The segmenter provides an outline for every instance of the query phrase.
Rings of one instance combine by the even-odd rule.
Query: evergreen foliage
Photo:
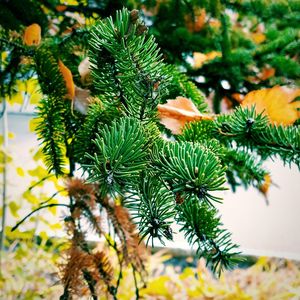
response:
[[[173,239],[172,231],[170,226],[174,220],[175,213],[175,203],[173,193],[167,189],[155,175],[150,173],[150,175],[143,176],[144,180],[141,181],[141,187],[126,199],[125,204],[132,212],[133,219],[137,222],[142,239],[147,236],[146,245],[152,237],[152,246],[153,244],[153,239],[158,238],[163,245],[164,243],[163,238],[170,240]]]
[[[126,118],[118,119],[118,122],[113,122],[109,128],[106,124],[94,141],[97,148],[93,158],[91,157],[93,164],[84,166],[89,173],[89,181],[99,183],[104,194],[110,193],[114,194],[115,192],[122,195],[123,193],[133,185],[137,183],[140,173],[146,168],[147,142],[140,123],[136,119]]]
[[[128,116],[132,116],[143,121],[152,117],[159,100],[165,93],[167,81],[167,73],[164,71],[160,53],[153,37],[144,35],[146,28],[143,24],[138,22],[138,18],[137,14],[134,10],[133,13],[125,15],[120,12],[117,14],[115,23],[111,18],[97,24],[91,34],[93,38],[91,41],[92,48],[98,52],[97,56],[107,53],[113,62],[108,69],[102,69],[101,59],[93,64],[96,69],[92,72],[97,80],[98,91],[110,91],[109,86],[114,92],[116,84],[119,88],[118,94],[113,94],[106,101],[112,101],[120,97],[119,101],[122,103],[122,107]]]
[[[280,10],[288,13],[292,8],[291,22],[299,16],[298,1],[277,1],[269,4],[265,1],[204,1],[199,16],[199,1],[144,1],[141,19],[137,10],[119,9],[115,18],[110,17],[94,21],[100,16],[114,15],[110,1],[93,5],[86,1],[79,1],[79,5],[68,5],[58,8],[58,2],[50,1],[37,1],[32,12],[28,13],[13,25],[12,21],[19,8],[6,1],[0,5],[7,11],[6,18],[1,19],[1,43],[8,54],[0,80],[9,87],[2,93],[12,93],[18,71],[23,74],[19,66],[22,54],[30,58],[29,68],[38,78],[43,98],[37,109],[38,123],[37,132],[49,171],[59,176],[69,177],[67,188],[70,197],[69,214],[64,220],[72,241],[68,254],[68,264],[64,267],[63,280],[65,289],[61,299],[71,299],[71,294],[77,292],[84,281],[93,299],[97,299],[97,292],[102,289],[116,299],[124,265],[131,265],[136,285],[136,295],[139,296],[136,271],[144,278],[143,242],[157,239],[162,243],[176,238],[171,226],[174,221],[179,225],[189,243],[197,248],[198,255],[206,258],[213,271],[219,274],[225,268],[234,267],[239,253],[228,232],[224,229],[215,206],[216,202],[222,202],[221,192],[227,188],[226,181],[235,190],[238,185],[261,187],[268,173],[261,164],[266,158],[278,156],[287,164],[295,163],[300,169],[300,138],[298,125],[272,125],[266,116],[252,108],[238,107],[229,114],[211,114],[203,120],[201,113],[208,114],[210,110],[205,96],[199,89],[211,96],[214,113],[220,113],[220,103],[225,96],[236,106],[233,93],[245,94],[255,88],[266,87],[289,80],[296,83],[299,67],[293,58],[298,52],[299,33],[278,21],[272,25],[273,20]],[[175,135],[159,123],[157,106],[179,96],[191,99],[200,113],[196,121],[186,124],[181,134]],[[92,254],[86,241],[82,218],[88,221],[94,231],[102,237],[118,257],[118,278],[113,282],[109,261],[105,253]],[[34,23],[41,25],[43,38],[40,45],[32,46],[23,45],[20,37],[11,40],[11,31]],[[240,12],[238,24],[249,21],[253,26],[247,34],[252,35],[262,21],[266,25],[265,42],[259,45],[232,23],[232,16],[226,14],[225,7]],[[194,51],[217,51],[221,53],[197,68],[192,68],[187,59]],[[249,78],[258,75],[256,68],[261,70],[267,63],[277,68],[274,78],[256,81]],[[73,19],[63,12],[85,13],[92,24],[77,29]],[[90,62],[91,80],[87,85],[83,82],[78,67],[88,56]],[[50,16],[59,16],[57,34],[53,36],[47,32],[46,7]],[[205,18],[199,31],[194,22],[196,14],[199,19],[205,11],[219,26],[211,26]],[[68,82],[58,64],[62,60],[73,77]],[[67,99],[68,84],[75,87],[75,97]],[[86,105],[88,110],[82,112],[75,110],[78,101]],[[82,99],[77,95],[78,89],[90,95]],[[73,178],[74,171],[81,171],[83,179]],[[140,3],[131,0],[129,5],[138,7]],[[105,218],[108,230],[101,228]],[[117,8],[125,1],[114,1]],[[76,265],[76,272],[72,273],[70,267]],[[145,25],[146,20],[150,25],[150,30]],[[224,80],[230,85],[224,88]],[[31,14],[37,16],[33,22]]]
[[[149,31],[155,36],[165,55],[167,62],[178,65],[185,69],[196,85],[207,95],[214,95],[213,108],[216,113],[220,112],[224,96],[230,100],[233,106],[239,105],[233,95],[237,93],[244,95],[253,89],[272,86],[276,84],[285,84],[287,80],[297,85],[299,78],[298,74],[299,64],[296,57],[300,54],[297,46],[299,42],[299,1],[278,0],[274,1],[200,1],[195,0],[183,1],[168,0],[164,1],[154,0],[147,0],[138,6],[143,12],[147,21],[150,26]],[[208,54],[214,51],[220,52],[220,57],[205,61],[201,67],[193,67],[189,59],[197,52]],[[269,66],[274,67],[276,72],[273,78],[262,80],[258,78],[262,69]],[[224,86],[224,81],[229,82],[229,87]],[[262,40],[256,40],[255,36],[259,36]],[[206,79],[199,81],[200,76]]]

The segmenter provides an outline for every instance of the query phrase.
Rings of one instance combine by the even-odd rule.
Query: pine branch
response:
[[[237,149],[230,150],[230,149],[223,150],[224,153],[221,159],[224,165],[228,166],[226,172],[228,178],[234,175],[241,181],[245,188],[247,188],[251,185],[258,187],[264,182],[264,178],[267,173],[262,166],[262,161],[259,161],[255,156],[250,154],[249,152]],[[237,181],[235,179],[233,182],[229,182],[232,186],[233,190],[235,190],[235,186],[237,185]]]
[[[158,238],[162,244],[164,244],[163,237],[169,240],[173,239],[170,225],[172,224],[175,213],[174,207],[175,205],[174,194],[163,186],[160,180],[156,178],[155,174],[152,175],[150,169],[146,172],[151,174],[147,176],[144,174],[141,175],[142,179],[140,185],[141,185],[139,190],[131,193],[131,195],[126,198],[125,205],[129,208],[134,220],[138,226],[141,237],[141,241],[148,236],[146,243],[147,245],[151,237],[153,246],[153,239]]]
[[[267,117],[260,114],[256,114],[254,106],[250,109],[246,108],[239,108],[230,116],[220,116],[216,123],[220,139],[224,141],[235,141],[239,146],[246,147],[250,149],[256,149],[263,158],[278,156],[283,160],[283,162],[288,164],[295,163],[300,169],[300,141],[299,126],[283,126],[281,125],[277,126],[269,124]]]
[[[187,75],[181,72],[175,67],[171,65],[165,65],[166,73],[171,74],[170,83],[168,86],[168,93],[163,100],[170,99],[174,99],[179,95],[184,97],[191,98],[196,106],[200,112],[208,112],[208,107],[205,96],[189,78]]]
[[[204,143],[208,140],[212,139],[216,137],[215,130],[216,125],[215,124],[213,120],[202,120],[200,121],[190,122],[186,124],[182,131],[182,134],[178,135],[178,140],[183,141],[197,143]]]
[[[220,139],[223,143],[217,140],[218,136],[216,133],[216,123],[212,120],[203,120],[201,121],[188,123],[185,127],[181,135],[177,136],[180,141],[187,141],[195,143],[199,143],[214,152],[214,154],[220,158],[222,165],[226,166],[226,173],[228,181],[234,191],[240,180],[246,189],[250,185],[257,187],[262,183],[267,172],[263,169],[261,160],[260,162],[256,154],[235,147],[226,141],[222,140],[222,136]],[[238,180],[234,178],[238,176]]]
[[[94,156],[88,153],[87,156],[92,162],[92,164],[83,166],[89,172],[89,181],[92,182],[98,181],[101,187],[101,191],[104,195],[109,192],[113,194],[118,193],[122,194],[125,190],[129,190],[131,186],[137,184],[141,171],[144,170],[147,163],[147,141],[141,125],[137,120],[129,118],[123,118],[113,122],[109,128],[106,124],[95,140],[96,150]]]
[[[154,149],[153,163],[157,171],[166,182],[170,185],[171,189],[174,193],[182,193],[182,197],[189,196],[196,196],[200,201],[204,200],[211,204],[211,201],[220,202],[221,198],[217,197],[210,192],[224,190],[223,184],[225,183],[225,168],[221,165],[220,160],[211,150],[200,145],[193,145],[187,142],[182,142],[178,143],[166,143],[158,150],[159,145],[155,151]]]
[[[104,21],[99,23],[91,33],[92,37],[91,44],[93,50],[97,58],[100,52],[107,56],[110,59],[104,65],[105,71],[99,70],[99,63],[94,60],[92,66],[94,77],[97,81],[98,90],[100,91],[105,87],[106,96],[110,98],[115,104],[119,99],[125,113],[142,121],[151,119],[155,116],[156,110],[155,110],[160,98],[165,94],[165,85],[168,80],[168,76],[164,71],[163,65],[157,44],[152,36],[146,36],[146,27],[138,20],[137,11],[128,12],[128,10],[124,9],[118,12],[114,23],[111,17]],[[117,86],[120,91],[115,91]]]
[[[75,158],[77,162],[89,164],[90,160],[85,156],[85,153],[95,154],[96,150],[96,146],[94,142],[93,142],[96,138],[97,134],[100,134],[101,127],[105,124],[109,124],[113,121],[114,117],[118,116],[118,111],[114,110],[110,112],[109,110],[104,110],[103,105],[96,101],[89,106],[86,117],[83,123],[78,130],[76,136],[75,135],[74,152]]]
[[[40,103],[38,107],[38,115],[39,123],[36,130],[38,137],[41,142],[42,146],[42,151],[44,155],[45,164],[50,172],[54,171],[57,176],[62,175],[66,173],[64,169],[66,160],[66,148],[64,136],[65,136],[65,130],[64,121],[62,117],[60,109],[62,106],[61,99],[54,98],[50,97],[51,98],[44,98]]]
[[[59,70],[58,65],[57,58],[53,54],[50,47],[48,48],[46,44],[46,46],[39,47],[35,53],[34,58],[36,66],[36,71],[38,75],[39,84],[40,84],[43,94],[48,95],[54,96],[63,99],[66,94],[66,88],[65,83],[61,74]]]
[[[177,221],[182,227],[179,231],[184,231],[187,241],[192,245],[196,244],[198,255],[203,256],[207,259],[207,264],[210,264],[213,272],[219,275],[224,268],[228,269],[233,267],[238,261],[237,256],[240,252],[235,252],[238,246],[232,243],[230,239],[230,234],[221,228],[220,218],[216,216],[217,210],[204,202],[199,202],[197,198],[193,197],[185,200],[182,204],[177,206],[178,212]]]
[[[262,45],[257,49],[255,50],[254,55],[255,56],[259,56],[274,52],[283,48],[295,40],[299,34],[298,31],[291,28],[289,28],[283,32],[282,33],[278,38],[268,43]]]

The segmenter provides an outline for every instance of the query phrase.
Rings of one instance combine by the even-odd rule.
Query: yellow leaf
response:
[[[2,217],[3,212],[3,208],[1,206],[0,208],[0,217]]]
[[[19,92],[23,92],[27,91],[26,85],[26,81],[22,80],[18,80],[17,83],[17,89]]]
[[[38,80],[34,78],[31,78],[25,81],[25,83],[26,89],[25,89],[27,93],[31,94],[35,93],[39,93],[38,84]]]
[[[39,45],[41,41],[41,28],[38,24],[34,23],[26,28],[25,30],[23,39],[24,43],[25,44],[29,46],[35,45]],[[26,8],[29,9],[31,8]]]
[[[2,52],[1,53],[1,60],[3,63],[6,59],[8,55],[8,51],[4,51]]]
[[[14,139],[15,136],[13,132],[9,132],[8,135],[9,140],[10,139]]]
[[[53,207],[48,207],[48,210],[54,215],[56,215],[57,211],[57,207],[55,206],[51,206]],[[58,203],[58,201],[51,200],[53,201],[50,203]]]
[[[67,93],[66,97],[72,100],[74,99],[75,95],[75,87],[73,79],[73,76],[70,70],[64,64],[60,59],[58,62],[59,68],[64,80],[66,85]]]
[[[185,268],[182,274],[179,275],[181,276],[179,276],[181,280],[185,279],[189,277],[194,277],[195,275],[194,270],[191,268],[187,268],[189,267]]]
[[[34,177],[38,177],[39,179],[43,179],[45,177],[49,175],[46,169],[40,166],[38,166],[34,169],[30,170],[28,170],[28,174]]]
[[[262,113],[266,115],[271,123],[274,124],[290,125],[294,123],[300,116],[298,109],[300,108],[300,101],[296,101],[292,102],[296,97],[300,96],[300,89],[293,89],[282,86],[276,86],[269,89],[264,89],[252,91],[246,95],[241,106],[250,108],[255,104],[255,109],[257,113]]]
[[[42,94],[41,94],[37,92],[36,92],[32,94],[30,98],[30,104],[35,104],[39,103],[39,102],[42,98]]]
[[[62,2],[62,4],[73,5],[75,6],[78,5],[78,0],[65,0],[60,2]]]
[[[27,189],[27,191],[23,193],[23,198],[27,200],[30,203],[34,205],[38,204],[40,202],[38,198],[29,191]]]
[[[17,167],[16,170],[17,174],[22,177],[26,176],[25,175],[24,171],[21,167]]]
[[[263,43],[266,39],[266,38],[265,34],[264,34],[260,32],[255,32],[257,33],[251,33],[251,37],[253,41],[257,44],[259,44]]]
[[[160,123],[167,127],[173,134],[177,134],[181,133],[182,127],[187,123],[191,121],[206,119],[212,120],[212,116],[206,115],[201,114],[194,104],[190,99],[183,97],[178,97],[174,100],[168,100],[166,104],[158,104],[158,108]]]
[[[111,236],[110,234],[105,234],[105,238],[112,246],[114,244],[114,240]]]
[[[6,226],[5,229],[5,235],[9,238],[13,240],[18,239],[29,239],[29,240],[33,238],[34,230],[25,231],[23,232],[18,229],[14,230],[13,232],[11,231],[12,227],[8,226]]]
[[[24,100],[24,98],[21,92],[17,92],[17,93],[10,97],[9,99],[9,103],[14,104],[22,104]]]
[[[141,290],[141,294],[142,296],[146,295],[151,296],[163,296],[167,298],[165,299],[173,299],[172,295],[170,294],[169,290],[166,286],[166,283],[170,281],[170,279],[169,277],[165,275],[166,276],[160,276],[149,282],[146,288]]]
[[[43,153],[41,149],[37,149],[39,150],[33,155],[33,159],[36,161],[41,160],[43,157]]]
[[[19,218],[20,217],[18,213],[18,209],[19,210],[21,206],[16,203],[17,202],[11,201],[8,205],[9,208],[11,213],[15,218]]]
[[[39,234],[39,235],[43,241],[47,241],[49,238],[46,232],[45,231],[41,231]]]
[[[259,258],[255,264],[254,266],[257,267],[266,267],[269,261],[269,259],[267,257],[263,256],[261,257],[259,257]]]
[[[2,150],[0,150],[0,162],[3,162],[4,157],[6,157],[6,162],[8,163],[12,162],[12,157],[6,153]]]
[[[36,128],[43,120],[42,118],[33,118],[35,119],[31,119],[29,122],[29,128],[30,132],[35,132]]]
[[[52,230],[61,230],[62,228],[62,224],[58,223],[53,223],[55,224],[49,224],[49,228]]]

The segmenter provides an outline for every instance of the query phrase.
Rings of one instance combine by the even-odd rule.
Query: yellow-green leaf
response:
[[[49,227],[51,230],[61,230],[62,228],[62,224],[58,223],[53,223],[55,224],[50,224]]]
[[[41,231],[39,234],[39,235],[43,241],[47,241],[49,238],[46,232],[45,231]]]
[[[40,149],[37,151],[36,152],[33,156],[33,159],[36,161],[41,160],[43,158],[43,154],[41,149]]]
[[[53,207],[48,207],[48,210],[54,215],[56,215],[57,209],[57,207],[55,206],[51,206]],[[53,202],[54,204],[59,202],[57,201],[52,200],[52,204]]]
[[[28,170],[28,174],[34,177],[39,177],[37,178],[41,179],[45,177],[48,176],[48,173],[46,169],[40,166],[38,166],[34,169],[30,170]]]
[[[172,297],[169,290],[166,285],[167,282],[170,282],[170,278],[169,277],[165,275],[166,276],[161,276],[156,278],[150,282],[148,284],[146,288],[141,290],[141,295],[161,296],[167,297],[163,299],[172,299]]]
[[[9,163],[12,161],[12,157],[6,153],[2,150],[0,150],[0,160],[2,164],[4,157],[5,155],[6,159],[6,162]]]
[[[22,177],[24,177],[25,176],[25,172],[24,171],[21,167],[17,167],[16,170],[17,174]]]
[[[19,218],[20,217],[18,213],[18,209],[19,210],[21,206],[16,203],[15,201],[11,201],[8,205],[9,208],[11,213],[15,218]]]
[[[38,125],[38,124],[42,122],[42,118],[33,118],[35,119],[31,119],[29,122],[29,129],[31,132],[35,132],[36,128]]]
[[[23,197],[30,203],[34,205],[35,205],[39,203],[39,199],[29,191],[28,190],[23,193]]]
[[[15,134],[13,132],[9,132],[8,135],[9,140],[10,139],[14,139],[15,138]]]

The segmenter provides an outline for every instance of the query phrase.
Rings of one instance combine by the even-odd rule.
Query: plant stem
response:
[[[135,289],[136,299],[138,300],[139,298],[139,287],[138,289],[136,274],[135,268],[132,264],[133,277],[134,279]]]
[[[0,251],[0,273],[1,275],[2,264],[1,260],[3,251],[4,249],[5,227],[6,223],[6,210],[7,206],[6,197],[7,188],[6,190],[7,172],[7,158],[6,153],[8,142],[8,130],[6,100],[5,98],[2,99],[3,107],[2,119],[3,121],[3,152],[3,180],[2,201],[2,218],[1,222]]]
[[[70,206],[66,204],[62,204],[53,203],[51,204],[46,205],[42,206],[41,206],[34,210],[23,218],[23,219],[16,224],[11,230],[12,231],[16,230],[26,219],[36,212],[40,210],[45,208],[57,206],[70,207]]]

